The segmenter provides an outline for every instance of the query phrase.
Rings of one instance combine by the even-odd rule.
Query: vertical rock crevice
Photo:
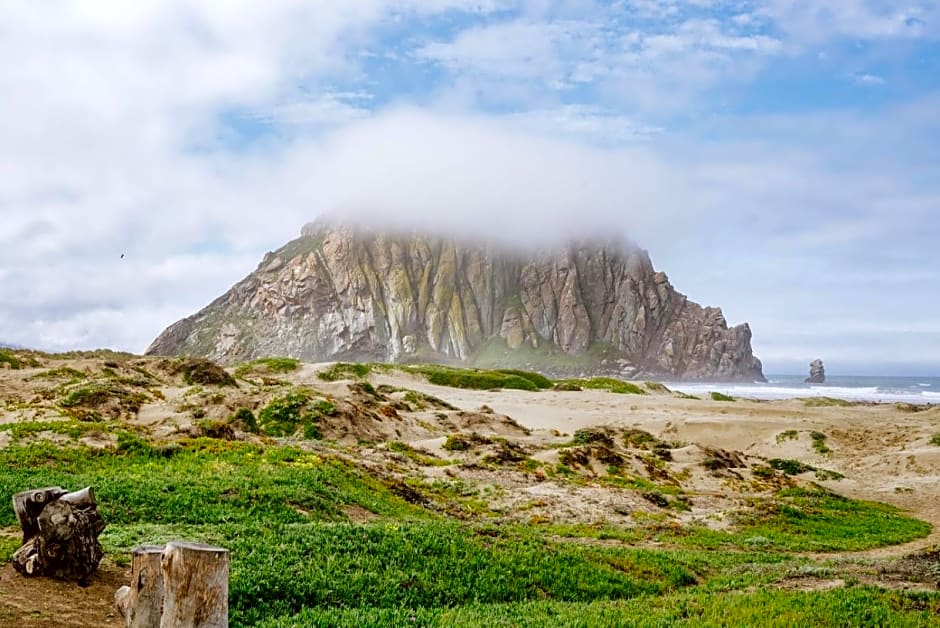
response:
[[[584,241],[526,256],[491,245],[448,240],[419,233],[384,233],[337,223],[319,222],[304,227],[302,237],[267,255],[253,273],[201,311],[168,327],[150,346],[148,354],[197,355],[229,363],[267,355],[291,355],[305,359],[363,359],[389,361],[415,358],[472,364],[495,359],[488,349],[495,341],[508,347],[501,355],[514,365],[513,351],[522,351],[527,367],[551,373],[598,372],[622,376],[762,381],[761,362],[752,354],[750,329],[746,324],[729,328],[720,310],[697,305],[675,290],[664,273],[655,271],[647,253],[632,243]]]

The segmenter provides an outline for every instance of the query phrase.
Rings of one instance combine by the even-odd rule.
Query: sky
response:
[[[678,289],[700,303],[722,307],[729,323],[750,322],[754,349],[769,373],[799,373],[820,356],[831,374],[940,374],[940,2],[931,0],[685,0],[345,0],[134,0],[9,0],[0,9],[0,341],[55,351],[104,347],[141,352],[167,325],[203,307],[256,267],[264,253],[297,236],[302,225],[328,211],[531,243],[552,243],[582,232],[616,233],[639,242]]]

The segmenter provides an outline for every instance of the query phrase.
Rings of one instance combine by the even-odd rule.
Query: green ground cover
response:
[[[726,533],[661,524],[638,529],[481,523],[449,519],[439,509],[415,505],[415,495],[393,480],[376,476],[339,455],[340,450],[306,451],[297,447],[265,445],[202,438],[156,448],[131,433],[120,433],[118,449],[102,450],[29,441],[33,429],[17,429],[18,440],[0,452],[0,500],[8,504],[12,493],[41,485],[94,486],[108,527],[101,538],[110,556],[121,563],[134,545],[183,538],[219,544],[231,550],[230,600],[232,625],[294,626],[479,625],[709,625],[799,621],[825,624],[833,617],[864,624],[918,625],[937,611],[938,596],[891,593],[855,587],[822,593],[753,592],[748,588],[777,581],[796,560],[790,552],[862,549],[906,541],[928,534],[929,526],[884,505],[849,500],[821,491],[786,491],[739,517],[737,525]],[[625,543],[597,544],[594,540],[659,540],[663,549],[637,549]],[[353,523],[346,515],[350,506],[372,514],[369,523]],[[0,527],[16,525],[10,508],[0,511]],[[14,541],[0,544],[4,559],[15,549]],[[78,429],[75,422],[61,422],[64,433]]]

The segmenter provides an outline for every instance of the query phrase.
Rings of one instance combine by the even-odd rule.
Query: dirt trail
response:
[[[0,567],[0,625],[22,628],[75,628],[111,626],[123,626],[124,622],[114,606],[114,592],[121,586],[130,582],[130,570],[104,561],[98,571],[91,578],[88,586],[84,588],[72,583],[58,581],[47,578],[26,578],[18,574],[10,564]]]

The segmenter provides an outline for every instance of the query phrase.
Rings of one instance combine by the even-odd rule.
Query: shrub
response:
[[[209,438],[225,440],[235,440],[235,433],[231,424],[226,421],[208,421],[200,421],[197,425],[202,436]]]
[[[768,461],[769,466],[777,470],[781,471],[787,475],[798,475],[810,471],[815,471],[814,467],[805,464],[796,460],[788,459],[772,459]]]
[[[117,443],[117,451],[130,455],[135,455],[152,456],[155,452],[153,447],[147,442],[135,434],[128,432],[122,432],[118,434]]]
[[[546,377],[538,373],[514,369],[497,369],[496,372],[510,375],[514,375],[530,381],[540,389],[548,389],[553,386],[553,382]]]
[[[930,444],[933,445],[940,446],[940,433],[934,435],[933,436],[930,441]]]
[[[803,400],[806,407],[848,407],[856,405],[854,402],[836,398],[828,397],[814,397]]]
[[[826,444],[826,435],[818,431],[814,431],[810,433],[814,450],[821,454],[826,454],[831,452],[831,449]]]
[[[733,397],[719,392],[711,392],[710,396],[713,401],[728,402],[733,402],[737,400]]]
[[[258,430],[257,420],[253,412],[249,408],[241,407],[232,414],[229,421],[232,425],[249,432],[257,432]]]
[[[610,435],[606,430],[599,428],[584,428],[576,431],[573,435],[572,444],[577,445],[585,445],[595,443],[603,444],[609,447],[613,445],[613,440]]]
[[[774,478],[776,474],[775,473],[774,469],[768,466],[761,465],[753,466],[751,470],[754,476],[760,479],[767,480]]]
[[[337,362],[326,370],[317,373],[318,378],[325,381],[334,381],[342,379],[355,378],[364,378],[370,374],[372,370],[371,364]]]
[[[625,446],[633,448],[644,449],[649,449],[658,445],[660,441],[657,437],[646,431],[634,428],[624,430],[623,439]]]
[[[9,352],[4,350],[0,350],[0,365],[5,365],[11,369],[22,369],[22,362],[13,354]]]
[[[559,383],[567,384],[585,389],[606,390],[613,393],[622,394],[633,394],[640,395],[647,394],[646,390],[633,383],[607,377],[595,377],[588,379],[577,379],[563,380]]]
[[[320,399],[313,401],[313,392],[306,389],[296,389],[286,395],[273,400],[258,414],[258,424],[261,432],[266,435],[278,437],[292,436],[300,431],[308,439],[320,439],[318,424],[323,417],[334,415],[337,411],[335,406],[331,401]]]
[[[539,391],[539,386],[530,379],[511,373],[496,371],[472,369],[467,369],[435,365],[405,367],[407,371],[423,375],[430,384],[459,388],[480,390],[503,389],[513,389],[531,391]]]
[[[257,359],[238,365],[235,370],[235,376],[242,377],[252,371],[262,371],[266,373],[277,373],[281,374],[295,371],[299,368],[300,362],[296,358],[282,357],[268,357]]]
[[[219,365],[205,358],[183,358],[172,364],[170,370],[173,375],[180,374],[187,385],[204,385],[237,386],[235,379]]]

